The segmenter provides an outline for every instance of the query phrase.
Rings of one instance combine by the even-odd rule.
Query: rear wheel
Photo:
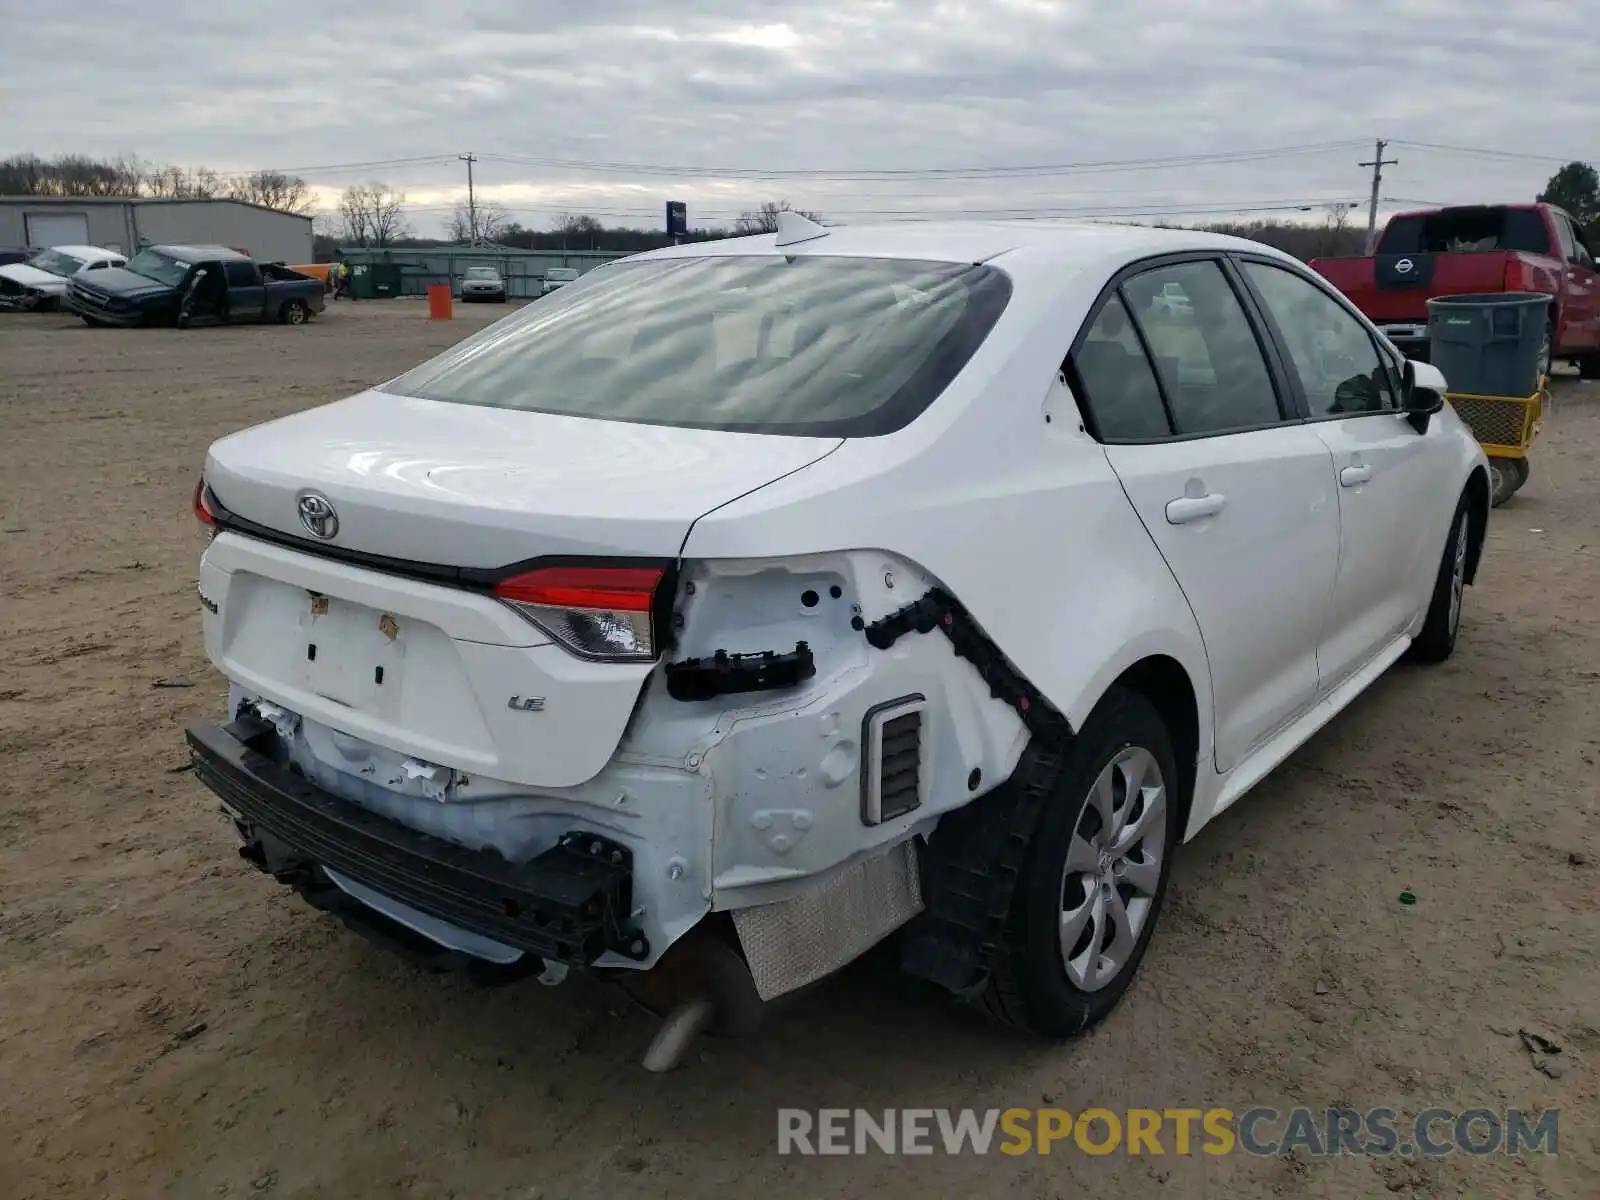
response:
[[[1411,657],[1423,663],[1438,663],[1449,657],[1456,642],[1463,602],[1470,541],[1470,523],[1465,493],[1457,506],[1436,578],[1431,602],[1422,630],[1411,646]]]
[[[299,325],[304,324],[308,317],[308,311],[304,303],[298,300],[293,300],[284,305],[279,316],[283,322],[290,325]]]
[[[1041,817],[1016,889],[1004,942],[996,951],[995,971],[983,1006],[997,1018],[1049,1038],[1069,1037],[1092,1027],[1111,1012],[1131,983],[1151,937],[1167,887],[1172,857],[1182,832],[1179,822],[1179,780],[1168,730],[1154,706],[1141,694],[1118,687],[1109,692],[1076,738],[1058,788]]]

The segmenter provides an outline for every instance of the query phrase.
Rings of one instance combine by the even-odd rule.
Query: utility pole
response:
[[[1367,239],[1367,253],[1371,254],[1375,245],[1377,212],[1382,176],[1382,168],[1387,165],[1398,165],[1398,160],[1385,160],[1384,155],[1387,145],[1386,140],[1378,139],[1375,144],[1375,156],[1373,161],[1358,163],[1359,166],[1372,168],[1373,172],[1371,187]]]
[[[475,197],[473,181],[473,164],[477,161],[474,154],[470,153],[457,156],[459,160],[467,163],[467,171],[469,194],[469,221],[471,240],[471,244],[476,246],[479,241],[475,205]]]

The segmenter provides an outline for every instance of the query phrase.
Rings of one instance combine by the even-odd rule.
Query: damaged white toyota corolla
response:
[[[372,391],[223,438],[211,448],[194,506],[212,532],[199,580],[207,654],[232,683],[226,722],[187,731],[198,777],[220,796],[251,860],[315,904],[434,963],[558,982],[572,966],[608,973],[669,1020],[651,1062],[670,1063],[695,1027],[745,1028],[762,1003],[825,976],[893,933],[903,967],[1046,1037],[1073,1034],[1103,1017],[1127,988],[1153,931],[1176,850],[1406,653],[1429,662],[1449,655],[1484,540],[1489,494],[1484,455],[1446,404],[1438,371],[1405,362],[1345,300],[1297,262],[1262,246],[1207,234],[1135,228],[981,224],[826,229],[787,213],[777,234],[675,248],[606,266]]]

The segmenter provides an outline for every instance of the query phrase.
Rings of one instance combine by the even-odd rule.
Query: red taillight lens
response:
[[[666,573],[655,567],[555,566],[536,569],[497,583],[493,593],[573,653],[589,659],[620,661],[652,661],[657,654],[653,615],[656,594]]]
[[[217,525],[216,515],[210,505],[209,493],[203,477],[197,484],[193,498],[193,510],[196,517],[202,524],[212,527]]]
[[[575,567],[564,566],[537,569],[502,581],[493,589],[499,598],[520,603],[575,608],[649,612],[653,605],[654,594],[663,577],[663,571],[656,568],[612,567]]]

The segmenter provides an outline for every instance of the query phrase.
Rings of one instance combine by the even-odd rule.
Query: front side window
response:
[[[721,256],[618,264],[595,271],[384,386],[388,392],[432,400],[660,425],[813,436],[867,436],[890,432],[914,419],[954,379],[993,328],[1012,293],[1008,276],[994,267],[961,263],[837,257]]]
[[[1129,279],[1121,288],[1122,298],[1148,344],[1178,435],[1197,435],[1262,427],[1283,419],[1272,378],[1249,320],[1220,263],[1208,260],[1160,266]]]
[[[1399,407],[1391,374],[1363,324],[1321,289],[1289,270],[1256,262],[1246,262],[1243,269],[1278,328],[1313,417],[1333,416],[1393,410]]]

